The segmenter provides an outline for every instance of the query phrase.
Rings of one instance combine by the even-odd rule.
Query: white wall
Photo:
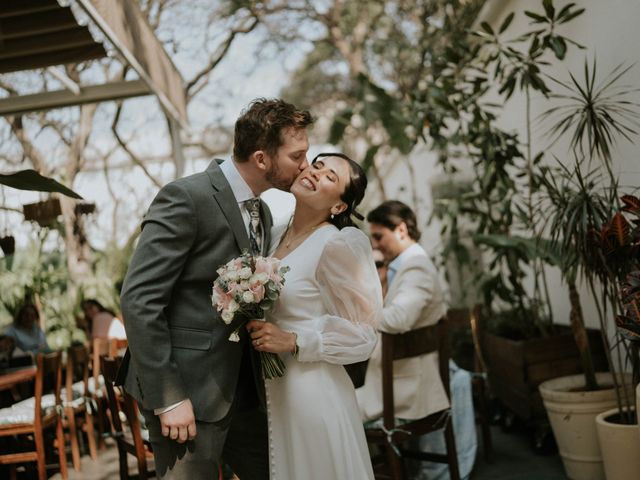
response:
[[[595,56],[597,63],[597,79],[602,80],[613,69],[621,63],[636,64],[624,78],[623,84],[637,89],[640,84],[640,0],[583,0],[575,2],[577,6],[586,9],[585,13],[565,25],[558,26],[559,33],[585,46],[585,51],[570,46],[566,59],[561,63],[551,56],[547,59],[552,63],[544,72],[561,80],[569,80],[569,71],[582,82],[585,58],[592,64]],[[529,23],[530,19],[524,15],[524,9],[542,13],[541,1],[521,0],[490,0],[484,12],[494,18],[486,18],[496,28],[510,12],[515,11],[516,15],[512,24],[507,31],[507,38],[512,38],[532,29]],[[613,153],[613,171],[620,176],[621,190],[630,192],[640,186],[640,137],[635,136],[633,145],[622,138]],[[549,269],[550,288],[555,319],[556,323],[569,323],[569,310],[567,289],[561,282],[557,270]],[[499,121],[500,127],[507,130],[515,129],[525,138],[525,122],[524,95],[516,95],[506,104]],[[549,141],[543,136],[548,126],[538,121],[533,130],[532,146],[535,153],[543,149],[563,160],[569,160],[567,143],[559,143],[549,149]],[[597,314],[594,304],[585,287],[581,292],[585,317],[589,326],[598,327]],[[532,115],[534,119],[551,106],[552,102],[536,94],[532,99]],[[555,0],[557,10],[567,3]],[[640,94],[634,93],[633,100],[640,102]],[[550,81],[547,85],[555,89]]]

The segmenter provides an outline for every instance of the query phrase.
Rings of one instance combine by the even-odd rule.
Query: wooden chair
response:
[[[89,388],[89,373],[90,355],[88,349],[83,345],[74,345],[67,350],[67,358],[64,393],[63,397],[64,415],[63,427],[68,430],[74,469],[80,472],[80,448],[82,437],[79,432],[85,431],[88,441],[91,459],[97,459],[97,447],[92,414],[93,410],[91,394]]]
[[[105,414],[108,407],[106,400],[105,382],[101,372],[101,357],[108,356],[114,358],[118,356],[120,351],[126,348],[128,343],[126,339],[118,339],[94,338],[91,344],[91,376],[89,380],[89,388],[96,407],[99,443],[100,448],[105,446],[104,441],[105,431],[108,427],[108,423]]]
[[[451,480],[460,480],[458,467],[456,449],[450,408],[431,414],[426,417],[401,424],[396,423],[394,410],[393,361],[437,352],[439,356],[439,369],[442,382],[449,396],[449,358],[446,322],[442,320],[436,325],[425,327],[402,334],[393,334],[382,333],[382,385],[383,407],[383,428],[366,428],[366,435],[369,443],[382,447],[387,460],[386,465],[387,473],[377,471],[376,478],[399,480],[408,479],[403,459],[407,458],[448,464]],[[405,448],[407,440],[444,428],[445,441],[447,453],[441,454],[416,451]]]
[[[148,439],[143,438],[143,430],[141,426],[138,408],[135,400],[123,390],[113,385],[122,358],[101,357],[101,369],[104,376],[111,421],[112,434],[116,440],[119,454],[120,476],[122,480],[133,478],[129,474],[128,468],[127,455],[132,455],[136,458],[138,469],[137,478],[143,480],[155,476],[155,471],[148,467],[147,460],[154,458]],[[128,429],[123,426],[121,413],[125,416]]]
[[[62,408],[60,395],[62,379],[61,351],[49,354],[38,354],[36,358],[35,396],[18,403],[9,408],[0,410],[0,437],[15,436],[21,438],[26,436],[27,444],[35,446],[33,450],[16,453],[9,453],[3,452],[0,456],[0,464],[8,464],[12,466],[11,477],[15,478],[15,465],[27,462],[37,462],[38,479],[46,480],[45,432],[50,429],[55,431],[55,446],[58,451],[60,473],[63,479],[67,479],[67,470],[64,439],[62,424],[59,420]]]
[[[486,369],[484,360],[480,346],[480,323],[479,325],[481,306],[477,305],[472,309],[467,308],[453,309],[448,310],[447,317],[449,332],[461,331],[470,333],[473,346],[473,353],[472,390],[474,399],[475,415],[476,422],[480,427],[481,431],[484,457],[487,462],[493,461],[493,452],[487,400],[488,388],[487,389]]]

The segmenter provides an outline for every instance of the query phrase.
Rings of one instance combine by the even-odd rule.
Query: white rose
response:
[[[240,278],[239,277],[238,271],[232,270],[226,274],[226,278],[230,281],[236,281]]]
[[[248,267],[243,267],[239,272],[239,277],[244,280],[245,280],[250,278],[252,273],[250,268]]]
[[[222,320],[227,324],[230,324],[233,319],[234,315],[231,311],[227,310],[224,310],[221,315]]]
[[[239,307],[238,303],[234,300],[231,300],[228,306],[228,311],[232,314],[236,312],[239,308]]]
[[[247,303],[252,303],[255,301],[254,298],[254,294],[250,291],[245,291],[242,297],[244,302]]]
[[[257,283],[264,284],[266,283],[268,279],[268,275],[266,273],[262,272],[262,273],[255,274],[251,277],[250,282],[253,283]]]
[[[241,290],[248,290],[250,289],[250,285],[249,281],[245,280],[242,280],[239,285]]]

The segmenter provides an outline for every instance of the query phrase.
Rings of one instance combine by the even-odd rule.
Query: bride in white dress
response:
[[[253,321],[247,324],[255,350],[278,353],[287,365],[285,376],[265,381],[269,424],[270,480],[360,480],[373,479],[371,463],[353,385],[343,365],[368,359],[376,343],[376,329],[382,310],[382,295],[368,237],[352,225],[350,218],[365,193],[366,178],[360,166],[341,154],[320,154],[296,180],[290,190],[296,196],[296,208],[292,220],[272,254],[292,269],[286,274],[284,287],[274,309],[267,316],[267,322]]]

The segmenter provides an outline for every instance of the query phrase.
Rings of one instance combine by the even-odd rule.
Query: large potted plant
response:
[[[556,59],[563,60],[571,40],[561,35],[559,27],[584,12],[570,4],[556,10],[550,0],[544,0],[542,13],[526,12],[536,26],[515,41],[502,39],[515,15],[510,13],[496,31],[484,22],[476,35],[480,41],[470,50],[479,60],[470,62],[469,71],[461,74],[451,68],[453,78],[438,79],[434,85],[436,104],[426,118],[435,145],[445,151],[441,156],[447,158],[452,145],[456,141],[463,143],[463,148],[474,160],[476,179],[474,191],[456,199],[445,199],[445,207],[453,201],[460,205],[442,211],[454,212],[456,218],[443,222],[450,229],[444,234],[461,231],[458,224],[462,216],[469,218],[477,233],[473,237],[474,243],[484,249],[486,264],[476,280],[483,293],[486,319],[483,340],[492,389],[504,405],[523,419],[535,425],[544,424],[546,417],[538,389],[540,383],[552,377],[587,371],[593,379],[594,368],[607,369],[605,351],[597,331],[567,329],[554,324],[549,305],[544,265],[558,262],[557,257],[544,241],[537,219],[544,154],[534,154],[531,138],[530,98],[533,92],[548,96],[551,91],[542,72],[545,63],[545,53],[552,52]],[[498,83],[498,92],[506,101],[518,89],[526,99],[526,137],[523,142],[514,134],[501,131],[495,127],[496,114],[481,101],[494,82]],[[463,262],[466,250],[458,243],[452,247],[447,241],[450,250]],[[525,288],[528,272],[533,272],[533,290]],[[444,163],[455,172],[455,158]],[[451,116],[459,127],[451,133]],[[472,73],[483,70],[493,74],[484,76]],[[516,49],[517,41],[526,43],[524,48]],[[452,47],[454,60],[458,52]],[[515,236],[516,230],[526,236]]]
[[[616,325],[619,336],[618,346],[625,351],[626,366],[630,367],[632,372],[632,385],[635,389],[635,402],[633,396],[634,388],[623,388],[618,392],[619,403],[613,408],[599,414],[596,418],[596,422],[599,444],[601,448],[606,477],[624,480],[634,480],[640,477],[640,438],[637,415],[640,392],[640,210],[640,198],[626,194],[621,199],[624,206],[595,234],[598,244],[602,249],[602,258],[612,279],[623,275],[619,290],[614,279],[612,291],[620,301],[620,314],[616,316]],[[625,216],[625,213],[633,218],[630,222]]]
[[[585,60],[584,80],[581,84],[572,74],[569,83],[555,81],[569,93],[555,96],[561,103],[547,112],[546,118],[556,118],[550,130],[554,135],[570,134],[574,168],[563,167],[547,171],[542,179],[547,195],[544,204],[547,231],[551,237],[553,247],[559,254],[562,277],[568,287],[571,310],[570,318],[572,331],[582,356],[586,375],[561,377],[541,383],[540,389],[568,476],[572,478],[605,478],[595,426],[595,417],[600,413],[619,404],[621,392],[627,388],[627,379],[622,375],[618,377],[611,357],[607,329],[608,307],[615,309],[618,302],[615,285],[620,266],[612,261],[609,245],[612,229],[606,226],[617,208],[617,181],[613,173],[611,152],[618,137],[631,138],[633,122],[639,116],[628,96],[630,92],[617,83],[629,69],[619,66],[597,86],[596,81],[596,61],[591,68]],[[580,276],[585,280],[595,301],[611,372],[596,375],[591,359],[577,283]],[[584,166],[594,164],[596,160],[601,160],[600,168],[583,175]]]

